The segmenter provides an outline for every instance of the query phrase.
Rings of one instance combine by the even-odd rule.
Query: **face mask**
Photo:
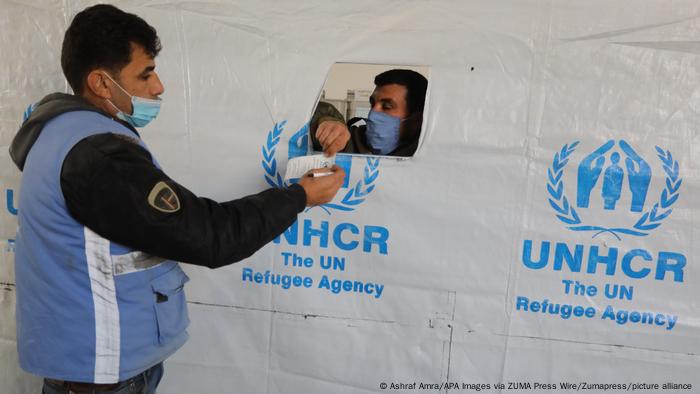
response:
[[[399,130],[402,120],[398,117],[393,116],[382,112],[377,112],[370,110],[367,120],[366,133],[367,141],[372,149],[373,153],[384,155],[388,154],[394,150],[399,145]]]
[[[144,127],[158,116],[162,101],[160,98],[156,99],[150,99],[142,98],[137,96],[131,95],[117,83],[109,75],[104,74],[122,90],[126,94],[131,97],[131,101],[133,109],[133,114],[129,115],[120,110],[114,103],[107,99],[108,102],[118,111],[116,117],[135,127]]]

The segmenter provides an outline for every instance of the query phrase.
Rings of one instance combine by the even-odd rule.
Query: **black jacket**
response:
[[[229,264],[248,257],[290,226],[306,205],[306,194],[299,184],[283,189],[269,189],[258,194],[222,203],[199,197],[174,181],[154,165],[150,153],[136,142],[139,136],[136,130],[127,125],[134,133],[133,139],[107,132],[86,138],[74,146],[64,160],[61,173],[61,187],[68,210],[74,218],[106,239],[160,257],[213,268]],[[26,158],[46,123],[58,115],[73,111],[93,111],[109,116],[79,97],[55,92],[44,98],[19,130],[10,147],[10,155],[19,169],[23,170]],[[154,202],[159,197],[164,203]]]

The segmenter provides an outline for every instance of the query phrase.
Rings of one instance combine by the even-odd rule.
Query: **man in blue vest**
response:
[[[60,62],[74,95],[54,93],[41,100],[16,135],[10,149],[12,159],[23,172],[16,248],[17,330],[20,367],[44,378],[44,393],[154,392],[162,374],[162,362],[186,342],[188,319],[183,286],[189,280],[176,261],[216,268],[246,258],[290,226],[304,207],[329,202],[342,184],[344,172],[335,166],[332,176],[305,177],[297,184],[222,203],[198,197],[163,173],[134,128],[146,126],[158,113],[164,88],[155,70],[154,60],[161,47],[155,30],[141,18],[108,5],[96,5],[77,14],[65,34]]]

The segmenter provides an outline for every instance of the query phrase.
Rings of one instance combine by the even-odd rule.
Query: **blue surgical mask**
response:
[[[399,141],[399,131],[402,119],[382,112],[376,112],[370,109],[366,124],[366,135],[367,141],[375,154],[387,155],[398,147]]]
[[[148,99],[136,96],[130,94],[108,75],[104,74],[122,90],[126,94],[131,97],[131,102],[133,109],[133,113],[130,115],[122,111],[108,99],[106,100],[118,111],[116,117],[135,127],[144,127],[158,116],[162,101],[160,98],[154,99]]]

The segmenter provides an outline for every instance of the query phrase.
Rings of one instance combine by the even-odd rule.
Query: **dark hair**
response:
[[[418,112],[423,112],[428,81],[424,76],[417,72],[405,69],[392,69],[379,74],[374,78],[374,83],[377,87],[392,84],[398,84],[406,87],[407,91],[406,98],[408,113],[409,116]]]
[[[117,73],[131,61],[131,42],[140,45],[148,55],[155,57],[161,49],[161,45],[155,29],[137,15],[125,12],[111,5],[99,4],[85,9],[77,14],[73,19],[65,34],[61,56],[61,65],[65,76],[74,92],[78,94],[82,94],[85,77],[94,69],[103,67]]]

